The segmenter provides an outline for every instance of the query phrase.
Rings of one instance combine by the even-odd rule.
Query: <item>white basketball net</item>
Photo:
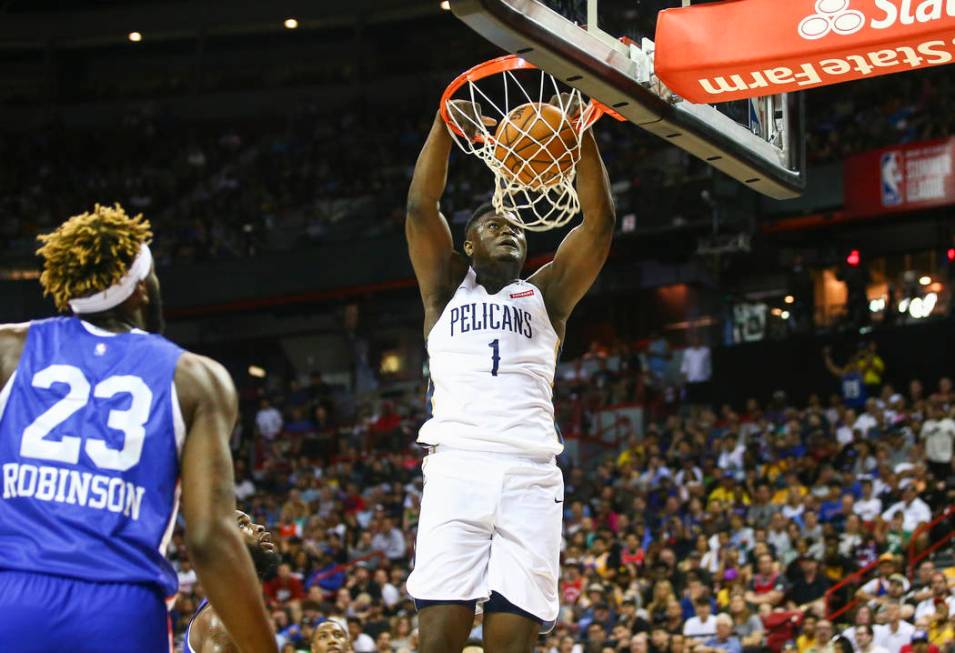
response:
[[[552,76],[540,70],[522,71],[524,75],[539,76],[539,83],[529,84],[536,93],[529,92],[513,72],[508,70],[483,79],[469,80],[450,98],[481,104],[483,118],[493,118],[497,124],[490,127],[470,115],[448,108],[449,131],[457,145],[464,151],[480,158],[494,174],[495,182],[492,204],[498,212],[518,219],[528,231],[544,231],[564,226],[581,210],[574,184],[576,168],[579,161],[583,133],[593,122],[597,112],[576,89],[562,90]],[[521,122],[526,126],[546,126],[545,135],[540,135],[541,127],[537,128],[536,137],[516,123],[507,120],[512,110],[524,104],[532,104],[536,115]],[[520,152],[494,136],[502,123],[509,123],[519,136],[511,142],[522,145]],[[551,103],[551,99],[566,120],[555,127],[542,116],[543,105]],[[477,83],[493,84],[502,80],[503,84],[503,100],[494,101]],[[576,136],[568,140],[568,125]],[[538,147],[528,147],[528,139]],[[462,135],[474,133],[472,139]]]

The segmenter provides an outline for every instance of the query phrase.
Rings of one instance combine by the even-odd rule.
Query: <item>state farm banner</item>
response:
[[[657,18],[655,73],[674,93],[696,103],[714,103],[794,91],[955,62],[955,0],[728,0],[716,3],[663,10]]]
[[[848,213],[870,215],[898,211],[903,211],[955,204],[955,176],[952,171],[955,160],[955,139],[946,139],[905,145],[868,152],[848,158],[844,166],[845,207]]]

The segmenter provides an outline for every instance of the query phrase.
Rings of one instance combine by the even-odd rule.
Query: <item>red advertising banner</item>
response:
[[[955,138],[904,145],[868,152],[848,158],[844,166],[844,190],[846,211],[851,214],[866,214],[871,215],[955,204],[955,175],[952,170],[955,159]]]
[[[726,0],[722,2],[663,10],[659,15],[655,39],[656,49],[655,73],[676,94],[695,103],[714,103],[794,91],[955,62],[955,0]]]

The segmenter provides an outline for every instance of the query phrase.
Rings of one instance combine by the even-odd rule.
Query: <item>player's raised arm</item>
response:
[[[187,352],[180,359],[176,372],[176,386],[188,431],[182,459],[183,511],[186,521],[186,543],[198,576],[217,614],[242,653],[277,652],[275,638],[269,625],[260,587],[252,561],[236,523],[233,468],[228,442],[236,421],[237,397],[230,377],[223,367],[211,360]]]
[[[436,117],[416,164],[407,203],[406,233],[411,261],[419,284],[421,295],[426,307],[438,301],[445,292],[459,283],[466,269],[466,262],[460,254],[454,251],[452,235],[447,222],[438,206],[446,184],[449,158],[453,141],[439,112]],[[460,112],[463,123],[476,117],[479,110],[470,104],[461,103],[450,108]]]
[[[583,297],[594,283],[608,256],[615,224],[615,212],[608,176],[600,155],[592,130],[587,130],[583,136],[581,147],[581,159],[577,168],[577,189],[583,215],[583,222],[568,233],[557,250],[554,260],[536,272],[529,280],[540,288],[544,296],[549,314],[554,321],[565,321],[575,306]]]

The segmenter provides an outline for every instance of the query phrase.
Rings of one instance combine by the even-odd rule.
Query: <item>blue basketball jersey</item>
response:
[[[843,375],[841,381],[843,399],[846,406],[853,408],[859,408],[864,407],[866,400],[866,390],[863,381],[863,376],[859,372],[851,371]]]
[[[183,653],[198,653],[192,646],[190,642],[191,630],[192,626],[201,613],[209,604],[207,599],[203,599],[192,616],[185,632],[183,647]]]
[[[0,511],[0,569],[57,575],[84,580],[151,584],[170,597],[177,592],[177,576],[164,555],[175,522],[179,497],[179,455],[186,432],[174,387],[174,371],[182,350],[162,337],[140,331],[113,335],[74,318],[55,318],[31,323],[17,370],[0,393],[0,476],[2,483]]]

